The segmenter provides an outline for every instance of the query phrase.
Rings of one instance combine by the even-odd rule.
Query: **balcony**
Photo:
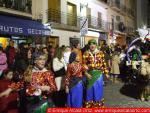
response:
[[[30,0],[25,0],[27,1],[23,0],[0,0],[0,5],[1,11],[7,10],[6,11],[8,14],[10,10],[11,11],[15,11],[13,12],[17,11],[30,14],[32,13],[32,1]]]
[[[88,18],[88,28],[90,28],[100,30],[107,32],[108,32],[113,29],[114,31],[118,31],[122,32],[127,33],[133,32],[134,29],[132,27],[128,27],[124,26],[125,28],[126,29],[122,31],[122,29],[120,27],[120,23],[114,23],[108,22],[96,17],[93,17],[90,15],[86,17],[82,17],[67,13],[52,9],[48,9],[47,13],[48,15],[48,22],[52,23],[52,28],[68,30],[72,31],[76,31],[79,32],[80,30],[80,22],[82,18]]]
[[[52,9],[48,9],[47,13],[48,17],[48,22],[52,23],[52,28],[62,29],[66,30],[75,31],[79,32],[80,30],[80,23],[81,19],[86,18],[88,18],[88,28],[96,29],[108,32],[112,29],[112,24],[109,22],[105,21],[100,18],[94,17],[90,15],[86,17],[82,17],[67,13]],[[118,29],[118,24],[115,24],[115,25],[114,29]]]
[[[115,1],[111,1],[110,4],[111,8],[118,12],[119,13],[125,15],[127,14],[129,17],[134,18],[135,16],[135,11],[133,10],[134,9],[128,8],[124,5],[119,2]]]
[[[134,10],[133,10],[129,8],[127,8],[127,15],[130,17],[134,18],[135,17],[135,13]]]
[[[103,20],[99,18],[95,17],[88,16],[87,19],[88,17],[88,27],[90,28],[102,30],[106,31],[110,30],[109,29],[110,24],[109,26],[110,23]]]
[[[120,3],[121,2],[112,1],[111,0],[110,5],[114,10],[119,11],[120,11],[121,6]]]
[[[127,11],[127,9],[125,5],[120,4],[120,9],[122,10],[119,12],[125,15]]]
[[[126,33],[130,33],[134,32],[134,28],[132,27],[128,27],[130,26],[126,27]]]
[[[65,12],[60,11],[53,9],[48,9],[47,12],[48,18],[48,22],[54,23],[53,24],[52,26],[53,28],[62,29],[74,31],[79,31],[80,29],[79,22],[80,24],[80,17],[76,15],[67,13]]]

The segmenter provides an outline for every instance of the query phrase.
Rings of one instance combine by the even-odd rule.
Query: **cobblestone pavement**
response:
[[[120,82],[121,83],[115,83],[109,82],[104,88],[104,95],[105,101],[105,105],[106,109],[108,107],[117,107],[126,108],[124,107],[132,108],[136,108],[134,107],[138,108],[143,107],[147,108],[150,107],[150,101],[143,101],[143,102],[138,99],[138,93],[135,86],[128,85],[124,85],[124,84]]]

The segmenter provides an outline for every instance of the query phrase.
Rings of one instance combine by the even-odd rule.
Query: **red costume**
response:
[[[27,84],[26,94],[30,96],[33,96],[35,91],[37,90],[38,86],[49,86],[50,88],[49,94],[50,93],[53,91],[56,91],[57,87],[56,89],[56,84],[55,84],[52,72],[48,71],[44,71],[46,72],[33,72],[32,75],[32,82],[29,84]],[[14,83],[9,86],[11,88],[17,90],[24,86],[24,82],[17,82],[19,83]]]
[[[0,113],[20,113],[18,112],[17,103],[18,93],[17,92],[13,92],[7,97],[1,97],[0,100]],[[1,81],[0,79],[0,93],[6,90],[11,83],[12,85],[12,82],[11,81],[6,79],[2,79]]]

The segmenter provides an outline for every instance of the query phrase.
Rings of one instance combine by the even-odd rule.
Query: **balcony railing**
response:
[[[31,13],[32,11],[32,1],[30,0],[0,0],[0,7],[3,7],[11,10],[12,9],[18,11],[26,12],[27,13]]]
[[[134,10],[133,10],[129,8],[127,8],[127,14],[132,17],[135,17],[135,13]]]
[[[135,17],[135,11],[133,9],[129,8],[128,8],[123,4],[122,4],[119,2],[115,0],[114,1],[110,1],[110,3],[109,3],[112,8],[123,14],[127,14],[132,17]]]
[[[88,17],[88,27],[91,28],[96,29],[105,30],[105,31],[109,30],[110,26],[110,23],[103,20],[99,18],[95,17],[88,16],[87,19]]]
[[[54,22],[52,23],[56,25],[52,27],[54,27],[67,29],[71,29],[72,27],[72,30],[80,30],[80,22],[82,18],[88,18],[88,27],[91,28],[95,29],[108,30],[109,28],[109,22],[107,22],[96,17],[91,17],[90,15],[86,17],[82,17],[72,14],[67,13],[52,9],[48,9],[47,13],[48,15],[48,22]]]
[[[132,27],[126,27],[126,33],[129,33],[134,32],[134,28]]]
[[[115,8],[119,10],[120,10],[120,2],[112,1],[110,2],[110,6]]]
[[[74,30],[79,31],[80,29],[80,22],[82,18],[88,18],[88,28],[96,29],[101,30],[107,31],[108,32],[113,29],[114,30],[120,31],[119,24],[120,23],[113,23],[113,24],[110,22],[105,21],[100,18],[94,17],[90,15],[86,17],[82,17],[67,13],[52,9],[50,9],[47,11],[48,17],[48,22],[52,22],[53,23],[52,27],[57,28],[70,30]],[[122,32],[132,32],[133,30],[133,28],[128,27]]]
[[[48,9],[47,12],[48,18],[48,22],[53,22],[53,24],[56,24],[52,27],[61,28],[73,30],[79,30],[80,26],[79,24],[80,22],[80,17],[74,14],[72,14],[60,11],[53,9]],[[68,26],[71,26],[69,29]]]

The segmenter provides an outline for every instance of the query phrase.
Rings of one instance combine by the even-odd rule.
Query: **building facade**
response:
[[[45,13],[44,15],[48,18],[42,21],[47,21],[50,25],[51,23],[52,31],[52,36],[49,40],[56,42],[61,46],[62,45],[70,45],[71,41],[75,39],[76,38],[81,41],[83,45],[87,43],[89,39],[94,38],[98,41],[101,40],[106,40],[108,44],[109,42],[110,44],[114,40],[118,42],[114,42],[114,43],[118,43],[124,45],[126,44],[126,35],[131,32],[135,31],[135,0],[81,0],[83,1],[75,0],[56,0],[50,1],[52,0],[48,1],[47,2],[47,8]],[[84,34],[86,34],[83,36],[81,35],[82,31],[82,24],[88,24],[88,29],[85,28]],[[113,34],[113,39],[109,35],[109,34]],[[87,20],[82,22],[82,18],[83,19]]]
[[[100,43],[104,41],[106,41],[108,44],[113,43],[118,43],[122,45],[126,45],[126,35],[131,32],[135,30],[135,0],[37,0],[6,0],[10,2],[5,3],[1,0],[0,1],[0,13],[15,16],[19,18],[25,18],[33,20],[40,21],[47,26],[51,28],[51,32],[50,36],[42,37],[42,41],[38,41],[44,43],[46,42],[51,43],[55,46],[70,45],[76,40],[80,41],[82,46],[84,46],[88,41],[89,40],[93,38],[95,39]]]
[[[37,40],[40,39],[41,41],[40,37],[45,37],[50,36],[51,31],[49,30],[47,26],[44,26],[41,22],[43,17],[40,15],[43,10],[45,11],[45,9],[42,9],[44,6],[39,7],[38,5],[40,1],[34,0],[0,0],[0,44],[5,48],[8,44],[9,40],[12,39],[16,42],[16,47],[19,43],[24,42],[32,43],[35,42],[40,43],[42,42]],[[41,1],[42,3],[42,0]]]

